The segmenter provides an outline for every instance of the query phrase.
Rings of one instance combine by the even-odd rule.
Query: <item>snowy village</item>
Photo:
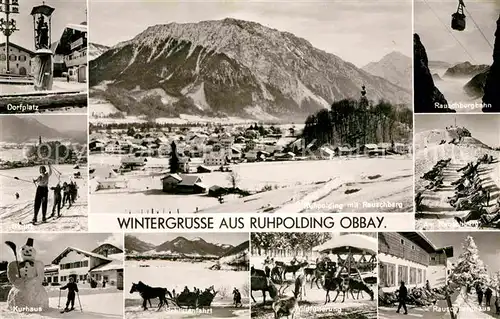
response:
[[[157,212],[161,213],[304,212],[413,212],[412,187],[412,145],[413,115],[411,107],[411,57],[411,39],[404,37],[396,45],[386,32],[395,25],[410,32],[411,5],[409,1],[404,3],[366,4],[371,10],[389,10],[399,17],[397,22],[382,21],[373,31],[380,35],[378,42],[352,25],[346,24],[347,33],[371,42],[374,54],[351,55],[345,60],[333,53],[359,52],[359,43],[349,43],[344,47],[326,45],[333,42],[318,25],[318,12],[299,3],[277,9],[282,25],[276,29],[271,27],[264,8],[240,1],[233,8],[216,1],[204,4],[198,15],[190,17],[190,4],[157,3],[137,10],[148,17],[139,21],[134,32],[103,23],[98,14],[89,18],[97,33],[90,46],[89,79],[89,132],[90,198],[92,214]],[[339,20],[358,19],[355,14],[359,5],[354,3],[324,3],[330,12],[339,12]],[[313,24],[315,31],[305,30],[286,11],[304,14]],[[236,17],[235,8],[255,11],[257,15],[251,19]],[[387,78],[379,71],[394,62],[394,77]],[[137,7],[130,5],[123,16],[109,17],[119,24]],[[91,2],[94,12],[108,8],[110,4]],[[301,201],[313,203],[309,208],[296,204]],[[157,11],[166,12],[167,16],[157,17]],[[261,56],[256,64],[251,56]],[[338,31],[332,29],[332,36],[339,36]],[[158,25],[151,24],[158,17]]]
[[[24,318],[28,317],[40,319],[61,318],[68,314],[73,318],[89,319],[100,318],[123,318],[124,259],[122,234],[90,234],[80,233],[58,234],[17,233],[7,234],[2,233],[2,239],[0,279],[0,317],[5,318]]]

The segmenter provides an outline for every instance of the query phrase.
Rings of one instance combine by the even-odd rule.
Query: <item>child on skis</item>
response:
[[[78,291],[79,291],[76,283],[75,282],[73,277],[70,277],[69,280],[68,284],[67,284],[59,289],[64,290],[68,289],[68,292],[66,306],[64,310],[64,312],[66,312],[74,310],[75,296]],[[71,307],[70,309],[68,308],[70,304],[71,302]]]

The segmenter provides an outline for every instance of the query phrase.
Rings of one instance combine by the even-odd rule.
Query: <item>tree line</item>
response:
[[[330,109],[323,109],[307,117],[303,133],[303,136],[307,144],[316,139],[318,145],[326,144],[337,145],[343,145],[348,144],[352,146],[359,144],[404,141],[410,138],[413,124],[413,114],[411,110],[405,107],[392,104],[381,99],[376,105],[364,98],[359,100],[346,99],[335,102],[331,105]]]

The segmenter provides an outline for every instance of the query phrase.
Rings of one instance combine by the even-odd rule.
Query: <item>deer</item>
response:
[[[274,299],[272,306],[272,309],[274,314],[274,318],[277,319],[286,316],[287,319],[290,317],[293,319],[296,311],[298,307],[297,294],[298,292],[296,284],[295,289],[293,296],[284,296],[284,291],[291,285],[289,284],[285,285],[287,286],[283,286],[279,289],[278,294]],[[297,279],[296,282],[297,284]]]
[[[266,292],[268,292],[271,298],[274,299],[278,294],[278,290],[273,282],[268,278],[264,276],[252,275],[251,278],[251,296],[252,300],[256,303],[256,301],[253,296],[252,292],[255,291],[262,291],[263,297],[263,305],[265,305],[266,301]]]

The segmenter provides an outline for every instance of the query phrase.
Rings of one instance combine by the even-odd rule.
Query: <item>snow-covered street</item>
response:
[[[6,319],[16,319],[20,318],[39,319],[60,318],[87,319],[108,318],[106,319],[122,318],[123,314],[123,294],[120,290],[115,292],[94,294],[80,294],[80,298],[82,310],[80,310],[80,305],[77,299],[75,303],[75,310],[69,313],[59,313],[64,307],[66,299],[63,293],[59,301],[59,296],[54,296],[56,292],[52,292],[49,301],[50,310],[40,313],[13,312],[8,309],[6,302],[0,303],[0,317]]]

